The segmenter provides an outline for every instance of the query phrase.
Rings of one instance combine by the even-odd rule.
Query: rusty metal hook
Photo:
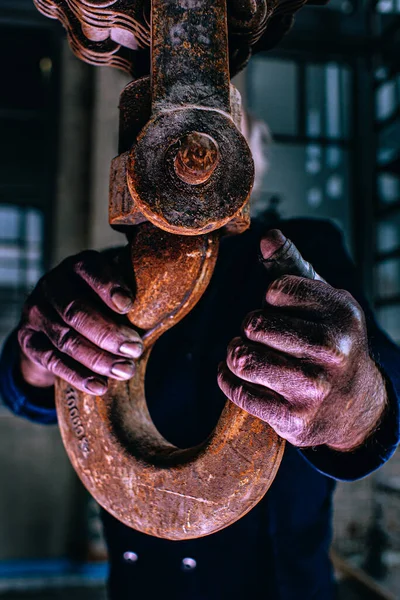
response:
[[[147,408],[144,387],[146,364],[153,345],[161,334],[185,316],[197,302],[208,285],[216,261],[221,227],[235,234],[249,226],[248,204],[253,178],[253,166],[250,151],[239,130],[240,110],[238,95],[229,82],[226,0],[153,0],[151,12],[151,78],[142,78],[128,85],[121,97],[120,155],[112,162],[110,190],[110,224],[121,227],[136,225],[131,236],[132,263],[136,282],[136,300],[129,319],[143,334],[145,353],[139,361],[135,377],[128,383],[112,382],[106,396],[98,398],[79,392],[61,380],[56,384],[56,405],[61,432],[70,460],[84,484],[99,503],[122,522],[143,532],[165,538],[179,540],[199,537],[215,532],[239,519],[261,499],[273,481],[283,455],[284,443],[268,425],[228,402],[212,434],[196,448],[179,449],[167,442],[155,428]],[[41,11],[62,21],[68,29],[72,47],[83,58],[97,64],[105,63],[126,68],[128,54],[114,41],[122,36],[112,28],[134,32],[140,43],[145,45],[146,21],[135,22],[141,2],[121,0],[34,0]]]

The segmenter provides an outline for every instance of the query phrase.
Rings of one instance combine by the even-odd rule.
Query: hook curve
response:
[[[144,383],[147,362],[153,345],[160,335],[190,311],[208,285],[217,258],[219,234],[215,233],[195,237],[179,236],[164,232],[147,222],[136,227],[136,235],[131,244],[132,262],[136,280],[137,297],[129,318],[136,327],[146,331],[144,335],[145,351],[138,363],[136,374],[130,382],[113,381],[107,394],[102,397],[95,397],[76,390],[61,380],[57,381],[56,400],[60,429],[70,459],[81,480],[100,505],[125,524],[147,534],[173,540],[191,539],[211,534],[231,524],[243,516],[264,496],[276,475],[283,453],[285,443],[267,424],[252,416],[228,401],[213,432],[203,443],[194,448],[180,449],[167,442],[155,428],[146,404]],[[166,272],[170,279],[167,287],[165,276]]]

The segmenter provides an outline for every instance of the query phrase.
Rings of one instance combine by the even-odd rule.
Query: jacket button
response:
[[[197,563],[195,559],[188,557],[184,558],[182,560],[181,567],[182,565],[182,570],[186,571],[190,571],[195,569],[197,565]]]
[[[126,551],[123,555],[124,560],[129,563],[136,563],[138,559],[138,555],[134,552],[130,551]]]

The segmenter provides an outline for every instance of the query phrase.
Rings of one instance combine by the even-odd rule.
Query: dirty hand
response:
[[[369,355],[367,333],[363,311],[350,293],[332,287],[320,278],[310,279],[293,275],[283,275],[274,280],[267,289],[264,308],[249,314],[244,321],[242,335],[233,339],[228,348],[226,363],[221,364],[218,378],[220,387],[227,397],[244,410],[266,422],[283,438],[298,447],[325,445],[339,451],[351,450],[362,444],[376,427],[383,413],[387,399],[384,381],[380,372]],[[273,257],[287,240],[279,230],[271,230],[261,242],[261,251],[267,270],[274,266]],[[298,262],[303,260],[303,267],[312,269],[294,248]]]
[[[135,369],[134,359],[139,358],[143,348],[141,340],[124,315],[132,308],[133,298],[132,288],[124,278],[122,263],[126,253],[125,249],[119,252],[113,251],[102,253],[86,251],[65,260],[41,279],[25,304],[18,330],[18,339],[21,351],[21,373],[26,383],[38,387],[52,386],[57,376],[84,392],[98,395],[106,393],[108,378],[126,380],[132,377]]]

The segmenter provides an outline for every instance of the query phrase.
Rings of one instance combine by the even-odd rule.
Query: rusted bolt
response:
[[[198,185],[208,180],[218,164],[220,156],[217,144],[213,138],[205,133],[191,132],[183,137],[179,142],[179,146],[174,161],[174,167],[176,175],[183,181],[191,185]]]

